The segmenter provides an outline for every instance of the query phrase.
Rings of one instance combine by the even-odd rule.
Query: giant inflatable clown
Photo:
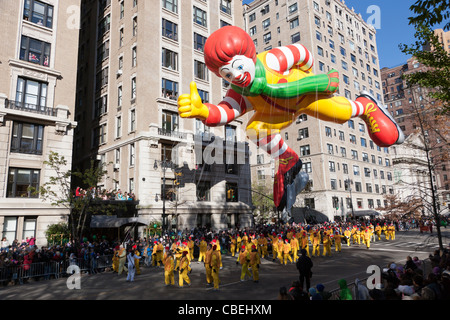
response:
[[[343,123],[354,117],[361,117],[367,125],[370,137],[378,146],[385,147],[404,142],[404,134],[386,110],[368,92],[363,92],[353,101],[343,97],[332,95],[337,91],[339,84],[339,71],[333,70],[326,74],[314,75],[311,71],[313,64],[313,56],[304,46],[298,43],[269,50],[256,55],[256,49],[250,36],[243,30],[234,26],[225,26],[212,33],[205,43],[204,51],[206,67],[218,76],[230,82],[231,86],[223,100],[217,105],[202,102],[194,81],[190,85],[190,93],[181,95],[178,99],[178,111],[182,118],[199,118],[208,126],[222,126],[251,111],[255,112],[247,124],[246,131],[248,138],[278,161],[278,169],[274,179],[274,202],[280,211],[286,206],[286,193],[293,190],[295,196],[304,188],[305,178],[298,180],[302,163],[298,156],[282,139],[280,131],[288,126],[302,113],[330,122]]]

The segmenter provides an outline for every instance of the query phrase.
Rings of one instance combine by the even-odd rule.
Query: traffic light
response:
[[[176,178],[174,183],[176,187],[177,186],[180,187],[184,187],[183,173],[179,171],[176,171],[175,174],[175,178]]]
[[[235,201],[236,197],[235,190],[232,188],[231,188],[227,190],[227,200],[230,201]]]

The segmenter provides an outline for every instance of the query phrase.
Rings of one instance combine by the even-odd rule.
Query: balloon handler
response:
[[[245,128],[248,138],[278,161],[278,169],[274,179],[274,202],[279,211],[285,208],[287,199],[286,191],[293,188],[296,193],[293,199],[306,185],[307,179],[296,179],[303,164],[298,156],[286,143],[282,138],[280,132],[291,124],[299,115],[304,114],[326,121],[342,124],[355,117],[361,117],[367,125],[370,137],[379,147],[386,147],[404,142],[404,135],[399,127],[387,111],[368,92],[363,92],[353,101],[341,96],[333,96],[339,85],[339,73],[335,69],[325,74],[314,75],[311,71],[313,64],[313,55],[300,43],[274,48],[256,55],[256,49],[252,39],[245,31],[235,26],[225,26],[212,33],[207,39],[204,49],[205,62],[209,70],[232,84],[225,97],[218,105],[203,103],[197,89],[195,82],[190,82],[190,93],[180,95],[178,99],[178,113],[183,118],[198,118],[207,126],[223,126],[250,111],[255,111]]]

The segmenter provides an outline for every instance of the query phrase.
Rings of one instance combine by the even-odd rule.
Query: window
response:
[[[118,149],[115,149],[115,164],[120,164],[121,149],[120,148],[116,148]]]
[[[95,101],[94,114],[94,118],[100,117],[102,115],[107,112],[107,103],[108,97],[106,94]]]
[[[225,125],[225,140],[227,141],[236,142],[236,127],[234,126],[229,125]]]
[[[203,52],[204,50],[204,46],[207,38],[197,33],[194,33],[194,49]]]
[[[209,80],[208,71],[208,70],[205,63],[195,60],[194,61],[194,76],[200,79],[207,81]]]
[[[197,201],[210,201],[210,188],[211,190],[210,182],[208,181],[200,181],[197,185],[196,196],[197,194]]]
[[[312,166],[311,162],[305,162],[307,163],[303,163],[302,168],[303,171],[307,173],[311,173],[312,171]]]
[[[327,148],[328,154],[334,155],[332,154],[334,154],[334,149],[332,144],[327,144]]]
[[[44,26],[48,28],[52,28],[53,18],[53,6],[44,3],[39,1],[31,0],[25,0],[24,9],[23,19],[27,21],[31,21],[31,22],[41,26]]]
[[[257,30],[256,26],[254,26],[250,28],[249,31],[249,35],[252,36],[255,34],[256,34]]]
[[[116,129],[115,138],[117,138],[121,137],[122,127],[122,118],[121,116],[117,116],[116,119]]]
[[[97,50],[97,63],[101,63],[101,62],[109,57],[109,40],[106,40]]]
[[[162,21],[162,36],[173,40],[176,41],[178,41],[178,28],[177,24],[163,18]]]
[[[16,198],[20,197],[27,198],[36,198],[39,196],[34,194],[27,188],[31,187],[35,189],[39,189],[40,174],[40,170],[33,169],[17,168],[10,168],[8,176],[7,193],[7,197],[12,198]]]
[[[177,100],[178,96],[178,82],[176,82],[166,79],[163,78],[162,81],[162,97],[169,98],[167,99]]]
[[[267,43],[271,40],[271,32],[269,32],[265,34],[264,33],[263,38],[264,42]]]
[[[135,109],[131,109],[133,110],[130,110],[130,132],[134,132],[136,129],[136,113]]]
[[[133,77],[131,80],[131,98],[132,100],[136,98],[136,77]]]
[[[129,159],[129,164],[130,166],[134,166],[135,164],[135,145],[136,144],[132,143],[130,145],[129,152],[130,150]]]
[[[21,106],[27,109],[39,110],[43,110],[46,106],[47,90],[47,83],[40,82],[28,79],[22,78],[18,78],[18,81],[16,91],[16,105]]]
[[[359,166],[355,165],[353,165],[353,173],[355,176],[359,176],[360,175],[360,171]]]
[[[194,6],[193,9],[193,19],[194,23],[196,23],[202,26],[207,27],[207,14],[205,11]]]
[[[309,132],[308,128],[302,128],[304,129],[299,129],[298,132],[298,140],[305,139],[303,138],[308,138],[309,136]]]
[[[331,179],[331,188],[332,190],[336,190],[337,188],[337,183],[336,179]]]
[[[93,129],[92,142],[92,146],[95,147],[105,143],[106,141],[106,124],[103,124]]]
[[[35,218],[29,218],[25,217],[24,219],[23,228],[23,238],[30,238],[35,237],[36,225],[37,219]]]
[[[344,157],[346,157],[346,148],[344,147],[340,147],[341,152],[341,156]]]
[[[300,32],[298,32],[292,35],[291,36],[291,43],[295,43],[300,41],[301,40],[300,37]]]
[[[134,17],[133,20],[133,24],[132,33],[133,37],[137,36],[137,30],[138,26],[137,17]]]
[[[231,15],[231,0],[221,0],[220,3],[220,8],[222,12],[226,13]]]
[[[5,216],[4,219],[3,228],[3,232],[2,237],[6,237],[9,242],[11,243],[16,239],[17,225],[17,217],[11,217]]]
[[[25,61],[37,64],[48,67],[50,64],[50,54],[51,44],[25,36],[22,36],[21,40],[21,44],[20,55],[19,59]]]
[[[334,172],[336,171],[335,166],[335,162],[333,161],[329,161],[329,168],[330,172]]]
[[[332,137],[332,131],[330,127],[325,126],[325,133],[327,137]]]
[[[199,89],[198,88],[198,92],[201,98],[203,104],[204,103],[208,103],[209,101],[209,92]]]
[[[297,17],[294,19],[290,20],[289,25],[290,25],[290,29],[293,29],[299,26],[299,18]]]
[[[122,106],[122,86],[119,86],[118,89],[118,101],[117,106],[120,107]]]
[[[13,128],[11,146],[11,152],[31,154],[42,154],[43,136],[44,126],[34,124],[18,122],[13,122]]]
[[[306,145],[304,146],[300,146],[300,154],[303,156],[309,155],[310,153],[310,145]]]
[[[174,131],[178,131],[178,113],[171,112],[167,111],[163,111],[162,114],[162,128],[165,132],[169,133]]]
[[[162,4],[163,8],[164,8],[171,11],[175,13],[177,13],[178,5],[178,0],[162,0]]]
[[[256,13],[253,13],[249,15],[249,22],[253,22],[256,18]]]
[[[132,67],[136,67],[137,63],[137,48],[136,46],[132,48]]]
[[[108,79],[109,71],[109,67],[106,67],[101,70],[101,71],[97,73],[96,78],[96,90],[98,91],[108,84],[109,78]]]
[[[101,39],[104,35],[104,34],[110,30],[110,15],[108,14],[105,18],[101,20],[98,26],[98,38]]]
[[[174,70],[178,70],[178,53],[175,52],[165,48],[162,48],[162,66],[169,69]]]
[[[119,31],[119,47],[122,47],[123,46],[124,34],[124,30],[122,27]]]

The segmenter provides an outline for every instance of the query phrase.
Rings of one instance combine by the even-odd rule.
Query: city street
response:
[[[74,290],[68,289],[66,282],[67,278],[55,279],[44,281],[30,281],[23,285],[1,287],[0,292],[0,300],[192,300],[242,300],[272,301],[277,299],[279,288],[283,286],[289,288],[292,282],[298,278],[298,273],[294,264],[282,265],[267,258],[262,259],[259,284],[252,281],[240,281],[240,266],[236,265],[236,259],[228,255],[223,255],[223,268],[220,272],[221,284],[219,291],[213,291],[211,287],[206,286],[205,273],[203,263],[192,262],[191,286],[180,287],[165,287],[163,268],[141,266],[141,275],[136,275],[135,282],[126,282],[126,274],[120,276],[112,272],[81,276],[81,288]],[[337,281],[342,278],[346,279],[348,283],[353,283],[356,278],[364,279],[370,276],[366,272],[368,266],[377,265],[383,268],[392,262],[403,265],[408,255],[421,259],[425,259],[438,248],[436,233],[431,234],[421,234],[416,230],[396,233],[396,240],[392,241],[381,240],[372,243],[370,250],[366,249],[364,245],[348,247],[344,244],[341,253],[332,252],[332,257],[313,257],[313,271],[312,286],[322,282],[328,292],[338,288]],[[448,247],[450,240],[450,230],[442,228],[444,247]],[[175,282],[179,281],[176,273]]]

